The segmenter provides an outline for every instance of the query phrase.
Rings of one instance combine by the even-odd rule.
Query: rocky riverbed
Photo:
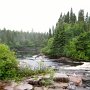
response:
[[[90,63],[88,62],[73,62],[67,58],[62,58],[58,60],[53,59],[49,59],[41,56],[39,57],[33,56],[35,57],[28,57],[24,59],[20,59],[19,61],[20,61],[21,68],[23,65],[23,67],[27,65],[28,66],[33,68],[31,69],[34,69],[38,67],[38,62],[40,61],[44,62],[43,67],[43,68],[46,67],[52,67],[55,71],[56,69],[56,72],[53,77],[52,84],[47,86],[43,85],[42,80],[43,82],[43,78],[44,79],[48,80],[50,77],[50,75],[40,76],[39,75],[36,80],[36,77],[30,77],[27,79],[26,79],[18,84],[14,82],[11,82],[8,86],[7,84],[3,84],[1,83],[2,88],[4,85],[4,89],[0,89],[1,90],[90,90]]]
[[[84,82],[85,84],[87,82],[86,78],[80,75],[74,75],[76,74],[72,75],[69,75],[69,76],[66,74],[55,73],[53,77],[52,81],[49,86],[49,83],[48,85],[44,85],[42,81],[45,80],[47,81],[48,80],[51,78],[49,74],[47,75],[42,76],[41,74],[41,76],[37,76],[37,79],[36,76],[30,77],[26,79],[19,83],[12,82],[8,84],[4,84],[6,83],[2,84],[5,85],[3,90],[90,90],[89,85],[88,87],[84,86]]]

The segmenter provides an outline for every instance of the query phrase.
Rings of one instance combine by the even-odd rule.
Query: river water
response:
[[[41,61],[43,65],[43,67],[51,67],[56,69],[58,73],[59,72],[64,73],[65,71],[65,74],[68,70],[68,74],[70,70],[71,74],[73,72],[78,74],[78,72],[82,72],[81,73],[84,71],[85,72],[90,72],[90,62],[81,62],[84,64],[80,65],[82,64],[78,65],[80,64],[76,65],[72,65],[63,63],[58,63],[60,62],[55,61],[55,59],[52,59],[46,58],[42,56],[36,57],[36,55],[32,57],[26,57],[22,59],[19,59],[20,63],[21,66],[25,66],[25,65],[29,66],[33,69],[38,67],[40,64]]]
[[[81,65],[76,65],[78,66],[74,65],[76,66],[72,65],[74,66],[68,64],[56,62],[55,59],[49,59],[42,56],[36,57],[38,56],[34,56],[32,57],[27,57],[23,59],[19,59],[21,67],[23,67],[27,65],[28,66],[33,69],[34,69],[40,66],[40,64],[42,64],[42,68],[49,67],[51,67],[55,69],[57,73],[58,72],[63,74],[72,75],[74,74],[79,75],[84,75],[85,77],[89,76],[88,78],[90,79],[90,62],[83,62],[83,64]],[[89,89],[84,89],[87,90],[90,90],[90,80],[88,83],[85,83],[87,87],[88,88],[89,88]],[[81,89],[79,90],[85,90]]]

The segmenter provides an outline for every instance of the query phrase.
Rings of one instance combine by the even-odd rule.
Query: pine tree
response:
[[[63,17],[61,12],[59,20],[58,21],[58,22],[62,22],[63,21]]]
[[[76,16],[77,15],[73,14],[73,23],[77,22],[76,21]]]
[[[85,19],[85,20],[87,24],[89,20],[88,13],[87,11]]]
[[[52,33],[50,27],[49,29],[49,38],[53,37],[52,36]]]
[[[69,23],[69,10],[65,16],[64,22],[67,23]]]
[[[56,28],[56,31],[54,37],[52,51],[53,49],[53,54],[56,58],[57,57],[63,56],[63,52],[65,43],[65,37],[64,24],[63,22],[59,22]]]
[[[81,9],[78,14],[78,22],[84,22],[84,10]]]
[[[73,9],[71,7],[70,14],[70,23],[73,24],[76,22],[76,16],[73,12]]]
[[[54,26],[52,26],[52,34],[54,37],[55,31]]]
[[[71,7],[70,14],[70,23],[73,23],[73,11]]]

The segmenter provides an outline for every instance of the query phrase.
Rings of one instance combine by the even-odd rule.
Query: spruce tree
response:
[[[84,22],[84,10],[81,9],[78,14],[78,22]]]
[[[56,58],[57,57],[63,56],[63,52],[65,43],[65,36],[64,25],[65,24],[61,21],[57,23],[59,24],[56,26],[56,31],[54,37],[52,51],[53,49],[53,54]]]
[[[88,13],[88,12],[86,14],[85,21],[87,24],[89,20]]]
[[[76,22],[76,16],[73,12],[73,9],[71,7],[70,14],[70,23],[73,24]]]
[[[50,27],[49,29],[49,38],[53,37],[52,36],[52,33]]]
[[[69,10],[65,16],[64,22],[67,23],[69,23]]]

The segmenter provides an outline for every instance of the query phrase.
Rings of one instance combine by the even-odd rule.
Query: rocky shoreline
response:
[[[58,59],[56,59],[52,61],[65,64],[69,65],[68,64],[72,66],[82,65],[84,63],[82,61],[78,60],[77,61],[67,57],[61,57]]]
[[[50,60],[52,59],[49,60],[46,58],[43,59],[47,60],[48,63],[52,61],[52,63],[55,62],[58,62],[58,64],[55,64],[58,66],[54,66],[56,67],[54,68],[58,70],[56,72],[58,73],[54,73],[53,78],[50,74],[44,75],[39,75],[26,78],[22,81],[18,83],[14,82],[15,81],[7,82],[2,82],[1,80],[0,85],[0,90],[90,90],[90,71],[88,67],[89,64],[88,63],[80,62],[72,61],[70,58],[62,57],[60,59],[52,60],[54,59]],[[65,66],[67,67],[59,66],[62,64],[62,65],[66,64],[64,65],[70,65],[69,67]],[[53,67],[53,66],[51,63],[51,67]],[[38,60],[38,59],[39,58],[35,59]],[[27,61],[30,62],[30,60]],[[58,65],[59,63],[60,65]]]
[[[8,84],[4,83],[0,83],[0,89],[1,90],[90,90],[90,77],[87,78],[87,77],[80,75],[74,75],[76,74],[72,75],[69,75],[57,73],[55,73],[52,79],[53,81],[52,80],[50,85],[50,82],[48,85],[44,85],[42,81],[44,80],[48,81],[47,80],[51,79],[51,76],[49,75],[43,75],[30,77],[20,82],[21,83],[12,82]],[[87,86],[85,86],[87,82],[89,82],[89,85]],[[2,85],[3,88],[1,88]]]

